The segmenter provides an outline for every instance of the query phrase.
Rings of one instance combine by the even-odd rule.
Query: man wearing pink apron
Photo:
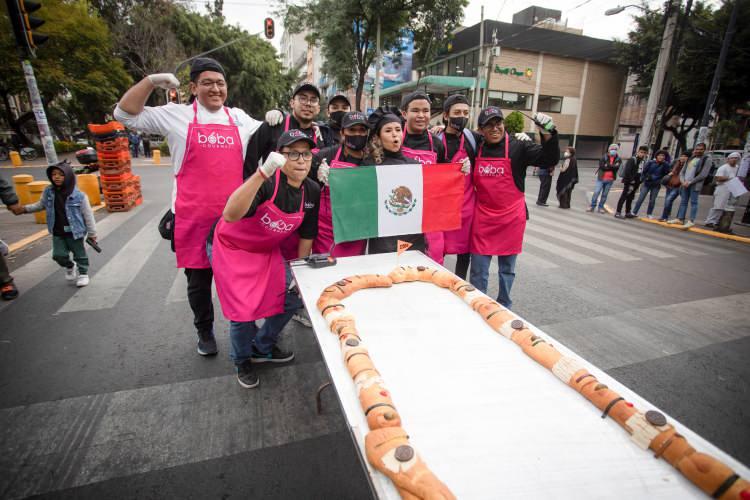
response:
[[[251,136],[261,124],[239,109],[223,106],[227,96],[227,84],[223,68],[217,61],[209,58],[196,58],[191,65],[190,80],[191,103],[187,106],[173,103],[157,107],[144,107],[145,102],[155,88],[177,88],[179,83],[173,74],[155,74],[147,77],[127,91],[120,101],[114,113],[115,118],[131,129],[166,136],[172,158],[175,177],[172,200],[172,211],[174,215],[174,235],[172,243],[176,254],[178,267],[183,268],[187,278],[188,300],[194,316],[194,323],[199,337],[198,352],[202,355],[212,355],[218,353],[213,333],[212,272],[205,250],[205,240],[213,223],[219,218],[228,197],[243,181],[243,155]]]
[[[256,387],[259,382],[252,363],[283,363],[293,360],[293,352],[281,350],[276,344],[281,331],[302,303],[297,294],[289,290],[291,274],[281,252],[281,244],[294,235],[299,235],[298,256],[308,255],[317,232],[320,190],[316,182],[308,177],[312,159],[313,141],[299,129],[283,133],[278,144],[280,153],[273,152],[262,166],[231,195],[207,245],[211,257],[216,280],[218,295],[224,315],[230,320],[231,357],[237,367],[239,384],[246,388]],[[260,330],[254,321],[266,319]]]
[[[366,240],[337,243],[334,247],[333,225],[332,218],[330,192],[328,185],[328,177],[330,169],[345,168],[352,168],[362,165],[364,160],[364,151],[368,138],[368,123],[366,115],[360,112],[349,112],[344,114],[341,121],[343,142],[341,146],[335,146],[323,149],[314,156],[311,177],[316,178],[321,185],[321,195],[318,234],[313,245],[313,253],[330,253],[334,256],[339,257],[362,255],[365,248]]]
[[[424,164],[447,163],[444,146],[440,139],[428,131],[431,115],[431,101],[428,95],[418,90],[403,97],[401,104],[401,109],[406,121],[404,128],[402,151],[403,155]],[[425,238],[428,256],[437,262],[442,264],[444,255],[444,241],[442,232],[424,234]]]
[[[457,254],[455,274],[464,279],[466,278],[470,260],[470,234],[474,211],[475,197],[474,183],[471,173],[476,154],[476,145],[478,138],[473,132],[465,128],[468,122],[469,110],[469,104],[467,98],[460,94],[455,94],[448,97],[444,102],[443,122],[446,127],[441,137],[447,157],[451,163],[464,163],[464,195],[461,213],[461,228],[444,233],[444,254]]]
[[[483,137],[478,149],[473,176],[476,189],[476,201],[471,233],[471,263],[470,282],[482,292],[487,293],[489,269],[492,256],[498,256],[499,282],[498,302],[509,309],[512,305],[510,294],[515,275],[516,256],[521,253],[527,215],[524,195],[526,168],[531,165],[546,167],[555,165],[559,159],[559,146],[557,133],[550,117],[537,112],[533,118],[541,130],[542,146],[530,141],[519,141],[505,133],[502,110],[491,105],[480,113],[478,121]]]

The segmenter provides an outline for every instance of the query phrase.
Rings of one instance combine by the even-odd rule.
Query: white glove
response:
[[[541,128],[546,132],[552,132],[555,128],[554,124],[551,117],[545,114],[541,113],[536,113],[533,118],[533,119],[538,125],[541,124]]]
[[[317,177],[318,181],[324,185],[328,185],[328,180],[330,168],[325,158],[324,158],[318,168]]]
[[[284,114],[280,110],[276,109],[272,109],[267,112],[265,116],[265,122],[271,126],[275,126],[281,124],[284,119]]]
[[[514,134],[515,139],[521,141],[532,141],[532,140],[526,133],[520,132],[522,133],[518,133]]]
[[[263,164],[259,169],[262,176],[267,179],[273,176],[279,168],[281,168],[286,162],[285,157],[281,154],[277,152],[271,152]]]
[[[469,174],[471,170],[471,163],[469,158],[467,157],[462,160],[461,172],[465,175]]]
[[[148,75],[147,77],[154,87],[165,89],[178,88],[180,84],[178,80],[173,73],[160,73],[156,74]]]

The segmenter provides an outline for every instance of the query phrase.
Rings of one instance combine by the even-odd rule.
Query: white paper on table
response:
[[[743,195],[748,192],[744,185],[738,177],[735,177],[728,181],[727,182],[727,187],[730,193],[735,197],[739,197]]]

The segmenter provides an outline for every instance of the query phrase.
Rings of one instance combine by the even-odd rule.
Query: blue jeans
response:
[[[591,209],[595,208],[597,204],[597,199],[601,193],[601,198],[599,201],[598,209],[603,209],[610,190],[614,180],[605,181],[601,180],[596,180],[595,190],[591,202]]]
[[[668,220],[671,216],[672,209],[674,200],[679,196],[680,192],[680,188],[667,188],[667,192],[665,196],[665,201],[664,208],[662,214],[661,219]]]
[[[499,278],[499,290],[497,301],[505,307],[510,309],[512,305],[512,301],[510,295],[515,276],[515,267],[517,255],[507,255],[505,256],[498,256]],[[471,253],[470,283],[476,288],[484,293],[487,292],[490,263],[493,256],[476,254]]]
[[[661,185],[657,184],[654,186],[648,186],[644,184],[641,188],[635,207],[632,214],[637,214],[647,195],[649,195],[649,200],[647,212],[647,215],[652,215],[657,197],[660,190]]]
[[[687,188],[681,187],[680,192],[681,201],[677,216],[677,218],[684,221],[687,211],[688,202],[690,202],[690,221],[694,222],[697,214],[700,192],[695,185],[691,185]]]

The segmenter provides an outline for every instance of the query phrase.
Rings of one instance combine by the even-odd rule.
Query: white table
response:
[[[355,315],[359,331],[375,365],[388,386],[405,428],[418,452],[434,473],[461,499],[524,498],[588,499],[709,498],[666,462],[632,444],[628,433],[612,420],[600,418],[601,411],[522,352],[518,346],[492,330],[476,313],[450,292],[431,283],[401,283],[389,289],[363,289],[344,300],[347,311]],[[337,336],[331,333],[315,304],[324,287],[350,275],[373,273],[388,274],[396,265],[396,254],[380,254],[339,259],[336,266],[319,269],[296,267],[294,273],[335,388],[379,498],[400,498],[389,479],[371,467],[365,457],[364,438],[369,430],[353,382],[343,362]],[[750,477],[749,469],[667,415],[669,421],[698,449],[723,461],[742,477]],[[657,408],[591,364],[584,363],[590,371],[642,411]],[[400,265],[440,267],[420,252],[407,252],[400,257]],[[561,343],[530,325],[534,332],[551,342],[562,354],[577,357]]]

